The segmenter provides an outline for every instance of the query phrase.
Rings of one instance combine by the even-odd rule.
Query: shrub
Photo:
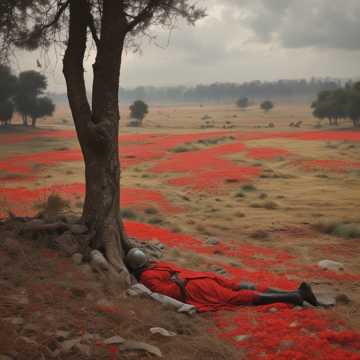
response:
[[[340,222],[321,222],[314,225],[314,228],[318,231],[325,234],[342,237],[347,239],[360,238],[360,227],[359,225],[351,224],[347,224]]]
[[[255,230],[254,232],[250,234],[250,237],[257,240],[265,240],[269,238],[269,235],[266,231],[262,230]]]
[[[156,208],[152,207],[147,207],[149,208],[145,208],[144,211],[145,213],[149,215],[153,215],[158,214],[158,210]]]
[[[129,208],[122,208],[120,211],[122,217],[130,220],[134,220],[138,218],[138,214],[136,212]]]
[[[241,189],[242,191],[249,192],[258,190],[256,188],[253,184],[246,184],[242,186]]]
[[[45,215],[53,216],[58,215],[62,213],[67,209],[69,209],[70,205],[69,201],[68,201],[64,199],[59,195],[54,193],[50,195],[49,196],[46,201],[42,202],[39,202],[35,203],[34,207],[39,210]]]

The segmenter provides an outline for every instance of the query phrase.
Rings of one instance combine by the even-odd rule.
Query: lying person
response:
[[[223,309],[232,309],[237,306],[244,305],[265,305],[275,303],[286,303],[296,305],[302,305],[304,300],[314,306],[318,306],[319,304],[310,286],[304,282],[295,291],[285,291],[264,287],[260,287],[250,283],[236,283],[225,278],[209,272],[197,272],[179,268],[170,264],[159,262],[149,262],[144,252],[137,248],[133,248],[128,253],[125,260],[128,267],[138,281],[154,292],[162,294],[182,302],[193,305],[199,312],[212,311]]]

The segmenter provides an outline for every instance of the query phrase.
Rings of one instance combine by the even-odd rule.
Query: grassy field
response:
[[[280,338],[272,347],[261,348],[257,355],[250,342],[234,341],[240,357],[249,352],[251,359],[263,352],[295,359],[295,352],[304,353],[302,359],[310,359],[308,351],[322,351],[317,358],[328,359],[335,345],[337,357],[359,359],[358,334],[360,327],[360,216],[358,211],[360,200],[360,134],[351,128],[331,129],[324,123],[320,129],[306,105],[279,105],[268,115],[254,107],[244,111],[230,105],[156,106],[151,106],[143,128],[129,128],[124,126],[128,120],[128,110],[122,109],[120,140],[120,153],[123,169],[121,183],[123,212],[128,221],[130,235],[146,237],[147,230],[149,241],[155,237],[166,245],[165,259],[193,269],[212,271],[217,267],[223,268],[229,277],[248,276],[250,280],[292,285],[305,279],[310,282],[318,293],[329,293],[340,298],[345,294],[350,298],[350,303],[339,302],[335,308],[313,310],[298,317],[281,307],[270,313],[267,307],[261,312],[251,313],[251,309],[241,310],[223,332],[228,339],[232,327],[237,326],[237,337],[244,329],[244,313],[251,314],[252,321],[259,320],[258,327],[253,329],[254,337],[261,341],[259,316],[270,328],[278,316],[283,317],[285,326],[290,326],[289,340],[300,343],[285,350],[279,347]],[[22,130],[10,133],[0,132],[0,211],[4,216],[8,209],[26,215],[34,213],[34,204],[45,199],[51,193],[58,193],[69,201],[73,213],[80,214],[83,201],[83,166],[69,111],[66,107],[58,107],[54,118],[40,122],[40,129],[32,131],[29,135]],[[344,270],[339,272],[323,271],[316,264],[324,258],[344,263]],[[326,325],[293,325],[301,322],[300,317],[325,321]],[[351,334],[343,342],[331,339],[326,331]],[[205,246],[209,238],[217,238],[221,245],[210,250]],[[181,359],[170,352],[166,347],[169,358]],[[313,339],[323,338],[321,345]],[[160,227],[167,233],[157,232]],[[289,126],[297,122],[299,127]],[[140,234],[141,225],[145,230]]]

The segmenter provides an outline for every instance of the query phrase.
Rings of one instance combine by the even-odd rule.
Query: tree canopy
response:
[[[246,109],[250,105],[249,100],[247,97],[242,97],[244,98],[239,98],[236,103],[237,106],[242,109]]]
[[[266,100],[267,101],[263,101],[260,105],[260,107],[264,112],[268,112],[271,111],[274,107],[274,103],[272,101]]]
[[[133,120],[130,124],[133,126],[141,126],[144,118],[148,112],[148,106],[144,101],[140,100],[136,100],[133,104],[130,105],[130,118],[137,120],[134,122]]]
[[[321,91],[318,95],[316,100],[312,103],[313,115],[319,119],[328,119],[330,125],[338,125],[338,121],[342,119],[351,119],[355,127],[360,126],[360,82],[353,84],[349,84],[344,88],[339,88],[332,91]]]
[[[13,99],[17,86],[17,80],[16,76],[12,74],[10,67],[4,65],[0,65],[0,122],[5,124],[9,123],[12,117],[14,110]]]
[[[47,87],[47,81],[46,76],[36,71],[31,70],[22,72],[19,75],[17,85],[16,94],[14,98],[16,109],[21,115],[23,120],[23,125],[28,125],[27,119],[29,115],[32,119],[32,125],[35,126],[37,118],[49,115],[53,113],[55,107],[51,100],[45,97],[39,98],[39,96],[43,94]],[[45,111],[46,107],[48,111]]]

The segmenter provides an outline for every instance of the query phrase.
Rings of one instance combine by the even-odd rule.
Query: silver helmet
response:
[[[147,258],[144,252],[138,248],[134,248],[130,249],[125,258],[126,265],[132,270],[135,270],[140,268],[144,266],[147,262]]]

